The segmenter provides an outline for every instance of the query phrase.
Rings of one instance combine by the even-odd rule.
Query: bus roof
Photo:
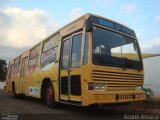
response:
[[[86,20],[90,17],[93,16],[104,19],[110,21],[114,23],[116,23],[129,29],[131,30],[133,29],[131,29],[125,25],[122,24],[113,20],[106,18],[102,16],[97,15],[89,13],[87,13],[85,14],[71,22],[63,27],[59,29],[53,33],[51,34],[40,42],[35,45],[26,51],[21,54],[17,57],[10,61],[9,64],[13,64],[15,60],[16,59],[20,57],[24,54],[27,53],[32,49],[38,45],[42,42],[44,42],[53,36],[59,33],[64,29],[69,26],[82,19]]]

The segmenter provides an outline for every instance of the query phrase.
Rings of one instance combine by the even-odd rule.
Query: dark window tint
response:
[[[87,64],[88,62],[88,33],[86,33],[84,47],[84,64]]]
[[[72,68],[77,67],[81,66],[80,65],[81,55],[81,50],[82,38],[82,34],[77,35],[73,36],[72,41],[72,53],[71,66]]]
[[[70,45],[70,39],[66,39],[68,40],[64,41],[63,45],[63,49],[62,62],[62,69],[68,69],[69,61]]]

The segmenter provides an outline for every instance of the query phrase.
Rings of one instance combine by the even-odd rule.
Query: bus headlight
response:
[[[136,87],[137,90],[142,90],[143,89],[143,85],[139,85],[137,86]]]
[[[106,84],[102,83],[94,83],[94,89],[97,90],[105,90],[106,88]]]

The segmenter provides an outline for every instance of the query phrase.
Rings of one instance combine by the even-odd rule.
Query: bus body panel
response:
[[[15,82],[16,94],[24,94],[24,95],[38,98],[42,98],[45,91],[42,91],[43,83],[46,79],[50,80],[53,86],[55,97],[55,101],[59,102],[74,103],[80,102],[80,105],[87,106],[93,104],[101,104],[118,103],[138,101],[144,101],[146,98],[145,92],[142,90],[136,90],[135,87],[140,84],[141,86],[143,83],[143,70],[140,71],[115,67],[103,66],[94,65],[92,60],[93,56],[92,52],[93,46],[93,36],[92,32],[86,30],[86,23],[90,16],[94,16],[108,20],[108,19],[95,15],[90,14],[86,14],[78,19],[62,28],[58,31],[48,37],[40,43],[35,46],[20,56],[13,60],[9,64],[9,70],[7,76],[7,87],[8,91],[12,92],[12,86]],[[63,43],[66,38],[71,38],[70,55],[72,54],[73,44],[72,42],[74,42],[73,38],[80,33],[82,34],[82,39],[81,37],[82,42],[80,48],[81,48],[80,65],[79,67],[70,67],[65,70],[62,70],[62,55]],[[91,82],[91,84],[98,83],[102,83],[107,86],[105,91],[91,90],[90,91],[88,87]],[[85,46],[85,41],[88,34],[88,62],[84,64]],[[64,85],[68,84],[70,86],[64,90],[68,91],[66,94],[62,93],[62,81],[64,81]],[[53,55],[51,58],[50,54],[54,51],[51,50],[54,50],[56,56],[53,61]],[[44,47],[51,44],[54,42],[54,46],[48,46],[52,48]],[[38,45],[39,47],[39,52],[34,51]],[[70,56],[69,63],[70,65],[73,56]],[[98,26],[102,27],[106,30],[106,27],[98,25]],[[19,62],[16,63],[16,60],[19,59]],[[49,43],[53,38],[53,42]],[[111,77],[108,80],[107,76]],[[115,23],[120,24],[111,20],[110,20]],[[81,85],[76,86],[77,83]],[[65,83],[66,79],[68,83]],[[139,96],[141,97],[136,97],[136,95]]]

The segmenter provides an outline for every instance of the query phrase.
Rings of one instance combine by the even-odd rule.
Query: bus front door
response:
[[[26,76],[27,65],[28,57],[26,57],[22,59],[21,73],[20,76],[20,93],[25,93],[26,95],[27,91],[27,83],[25,82]]]
[[[62,100],[66,100],[72,102],[80,102],[81,100],[81,55],[82,37],[82,33],[80,32],[75,34],[74,34],[71,36],[64,39],[63,38],[62,45],[62,51],[61,62],[60,79],[60,99]]]

